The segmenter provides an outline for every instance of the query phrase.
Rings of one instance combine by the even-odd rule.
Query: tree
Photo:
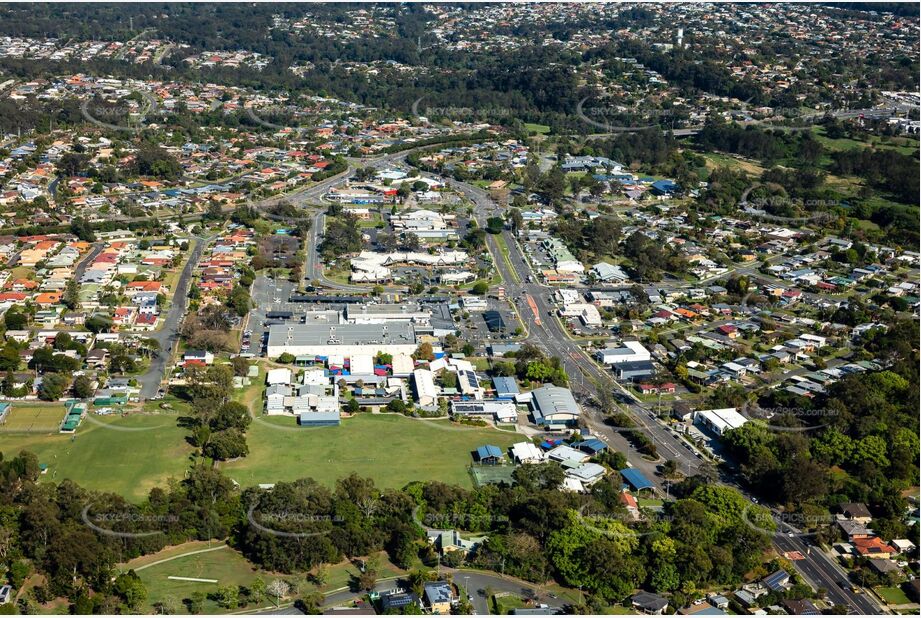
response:
[[[4,322],[7,330],[21,330],[25,328],[29,321],[29,317],[23,312],[21,308],[17,306],[14,306],[9,308],[4,316]]]
[[[87,375],[81,375],[76,377],[73,383],[72,389],[75,397],[79,399],[88,399],[94,394],[93,381]]]
[[[415,360],[420,360],[433,361],[435,358],[432,343],[424,342],[419,344],[412,356]]]
[[[147,590],[141,579],[133,570],[131,570],[116,577],[113,586],[113,591],[132,609],[137,609],[140,605],[147,597]]]
[[[229,429],[211,435],[210,441],[204,446],[203,451],[204,455],[213,459],[221,461],[226,461],[246,456],[249,452],[244,435],[239,429]]]
[[[21,360],[18,348],[16,346],[12,341],[8,341],[0,350],[0,370],[7,371],[15,371],[19,367]]]
[[[243,431],[250,425],[252,419],[246,406],[238,402],[231,401],[222,405],[215,414],[214,416],[209,419],[209,425],[212,431],[216,432],[223,431],[227,429],[235,429]]]
[[[85,321],[85,326],[88,330],[96,334],[103,332],[111,332],[112,322],[109,318],[101,315],[93,315]]]
[[[486,228],[487,232],[494,235],[501,234],[504,229],[505,221],[500,217],[488,217]]]
[[[228,299],[228,306],[234,309],[238,316],[243,317],[248,313],[251,305],[251,301],[249,292],[245,287],[238,285],[233,288]]]
[[[67,283],[62,297],[62,302],[68,309],[75,310],[79,305],[79,285],[75,278],[70,278]]]
[[[487,283],[483,281],[478,281],[471,287],[471,294],[479,296],[487,295],[489,288]]]
[[[221,586],[214,594],[215,601],[217,602],[218,606],[227,609],[234,609],[240,606],[239,593],[239,587],[235,585],[230,585],[226,586]]]
[[[524,227],[524,220],[520,209],[516,207],[509,209],[507,218],[510,228],[513,232],[516,232]]]
[[[42,378],[38,393],[39,398],[46,401],[55,401],[59,399],[63,396],[69,385],[69,379],[65,375],[57,373],[46,373]]]
[[[268,593],[275,598],[276,607],[279,604],[281,599],[287,596],[290,590],[290,586],[283,580],[279,579],[275,579],[268,585],[267,590]]]
[[[328,583],[329,577],[329,565],[322,563],[316,567],[316,571],[311,575],[311,579],[317,587],[323,587]]]

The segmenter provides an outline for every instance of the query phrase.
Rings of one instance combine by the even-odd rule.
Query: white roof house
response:
[[[719,409],[695,411],[694,416],[694,420],[721,436],[728,430],[742,427],[748,420],[738,412],[737,408],[727,408],[725,409]]]
[[[416,369],[412,374],[413,391],[420,406],[433,406],[437,401],[439,389],[435,386],[432,372],[425,369]]]
[[[374,372],[374,364],[372,355],[368,354],[369,355],[352,355],[350,358],[350,373],[353,375],[372,375]]]
[[[615,348],[608,348],[598,352],[598,358],[605,364],[615,364],[629,362],[651,361],[651,354],[642,344],[637,341],[623,341],[621,347]]]
[[[395,354],[392,358],[392,372],[394,376],[409,376],[412,372],[414,368],[414,362],[411,356],[407,354]]]
[[[284,368],[277,369],[272,369],[267,372],[266,379],[266,385],[283,384],[290,384],[292,381],[292,373],[290,369]]]
[[[514,444],[511,448],[511,453],[514,460],[518,463],[541,463],[544,459],[544,453],[536,446],[530,442],[521,442]]]

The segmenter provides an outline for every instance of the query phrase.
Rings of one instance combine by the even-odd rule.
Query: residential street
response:
[[[137,379],[141,387],[139,398],[143,401],[147,400],[156,395],[170,361],[175,345],[178,340],[178,332],[188,304],[187,296],[193,272],[201,257],[203,249],[211,240],[214,236],[202,237],[196,236],[194,248],[181,273],[173,292],[173,301],[159,329],[150,333],[150,338],[157,340],[160,345],[160,351],[151,357],[149,369]]]

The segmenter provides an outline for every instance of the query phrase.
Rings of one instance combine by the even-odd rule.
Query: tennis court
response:
[[[496,484],[504,482],[510,485],[515,484],[512,476],[515,466],[511,465],[472,465],[470,468],[471,475],[476,486],[481,486],[489,484]]]

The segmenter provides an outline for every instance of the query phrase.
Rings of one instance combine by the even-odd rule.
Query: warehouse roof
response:
[[[395,324],[277,324],[269,327],[268,346],[343,345],[363,345],[414,344],[416,340],[415,330],[411,323],[397,323]]]

